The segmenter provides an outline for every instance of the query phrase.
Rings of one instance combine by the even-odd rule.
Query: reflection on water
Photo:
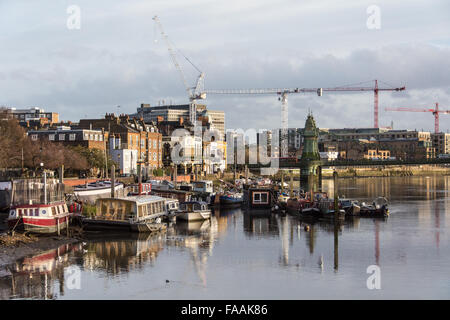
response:
[[[67,244],[52,250],[49,250],[37,255],[21,259],[6,268],[3,273],[7,275],[0,278],[0,298],[4,299],[11,298],[49,299],[54,299],[58,297],[53,284],[55,281],[59,281],[59,294],[64,296],[64,268],[72,264],[68,259],[82,248],[79,244],[75,245]]]
[[[0,270],[0,298],[77,299],[89,297],[100,299],[116,298],[211,299],[270,298],[296,299],[305,298],[450,298],[449,274],[450,254],[448,243],[449,226],[445,222],[450,213],[449,177],[397,177],[366,179],[341,179],[338,194],[368,202],[381,195],[389,199],[391,215],[388,219],[355,218],[338,223],[302,220],[294,216],[282,216],[257,212],[243,212],[239,209],[215,211],[211,220],[177,223],[169,227],[165,233],[153,235],[97,235],[77,244],[64,246],[21,260]],[[380,266],[382,274],[382,290],[367,290],[367,267],[374,264]],[[65,271],[68,266],[78,266],[81,271],[81,290],[67,289]],[[334,191],[333,181],[324,180],[323,190],[331,195]]]

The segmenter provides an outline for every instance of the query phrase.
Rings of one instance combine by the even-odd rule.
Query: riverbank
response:
[[[62,245],[66,244],[70,244],[79,242],[80,240],[75,238],[59,237],[39,237],[37,240],[25,243],[25,241],[20,241],[15,245],[10,246],[6,245],[0,245],[0,270],[4,267],[11,264],[20,259],[30,255],[34,255],[39,254],[48,250],[55,249]]]
[[[20,259],[30,255],[35,255],[45,251],[57,248],[61,245],[75,243],[81,241],[79,238],[62,236],[29,236],[18,233],[17,232],[15,237],[7,234],[7,228],[2,219],[1,218],[0,227],[0,273],[2,268]]]
[[[336,170],[340,178],[344,178],[349,177],[353,178],[384,177],[409,176],[421,176],[444,175],[450,175],[450,166],[434,165],[417,165],[413,166],[411,165],[407,166],[397,165],[389,165],[387,166],[365,167],[364,166],[358,167],[347,167],[325,168],[322,171],[322,178],[332,178],[334,169]]]

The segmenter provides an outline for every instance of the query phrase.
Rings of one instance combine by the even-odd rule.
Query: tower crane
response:
[[[278,88],[256,89],[239,89],[217,90],[205,90],[202,98],[206,98],[207,93],[208,94],[277,94],[282,104],[281,113],[281,157],[287,157],[287,142],[288,120],[288,110],[287,95],[295,93],[307,93],[316,92],[318,96],[322,96],[323,92],[340,92],[363,91],[374,91],[374,127],[378,129],[378,95],[379,91],[401,91],[405,90],[405,86],[401,87],[378,87],[378,80],[374,80],[374,86],[343,86],[327,88]],[[364,84],[364,82],[357,84],[359,85]]]
[[[450,110],[439,110],[439,105],[436,101],[435,106],[435,108],[422,109],[410,108],[406,107],[390,108],[385,108],[385,111],[396,111],[417,112],[430,112],[434,115],[435,119],[435,133],[439,133],[439,115],[440,113],[445,114],[450,114]]]
[[[187,82],[186,78],[182,69],[177,59],[175,52],[171,43],[167,35],[164,31],[163,27],[160,21],[158,16],[155,15],[152,19],[154,20],[160,31],[162,37],[165,41],[168,48],[169,53],[173,63],[179,74],[187,92],[189,101],[189,120],[195,127],[196,123],[196,99],[203,99],[206,97],[204,93],[204,80],[205,74],[184,55],[178,50],[178,52],[199,72],[196,83],[194,87],[190,87]]]

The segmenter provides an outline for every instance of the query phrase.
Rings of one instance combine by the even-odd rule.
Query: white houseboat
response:
[[[80,200],[86,202],[95,203],[96,200],[100,198],[109,198],[111,195],[111,181],[99,181],[95,182],[89,183],[83,185],[79,185],[74,187],[74,195]],[[114,188],[116,197],[117,196],[123,195],[124,187],[122,183],[116,182]]]
[[[178,214],[177,218],[188,221],[203,220],[211,218],[211,211],[208,207],[208,203],[201,201],[191,201],[189,202],[184,202],[180,204],[180,209],[181,213]]]

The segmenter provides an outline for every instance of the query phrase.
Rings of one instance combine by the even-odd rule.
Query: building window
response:
[[[151,148],[152,144],[152,140],[150,139],[148,140],[149,146],[149,150]]]
[[[70,134],[69,137],[70,142],[71,141],[75,141],[76,137],[76,134]]]
[[[92,134],[89,135],[89,140],[92,140],[90,141],[94,140],[94,135]]]
[[[102,141],[103,141],[103,135],[99,135],[99,140]]]
[[[31,134],[31,140],[33,141],[37,141],[38,139],[38,135],[37,134],[33,134],[32,136]]]
[[[85,140],[89,140],[89,135],[86,133],[84,133],[83,138]]]
[[[145,148],[145,139],[141,139],[141,148]]]
[[[94,140],[97,141],[98,141],[98,136],[96,133],[94,136]]]
[[[129,143],[131,147],[133,143],[132,136],[130,136],[130,140]]]
[[[64,141],[65,139],[65,134],[59,134],[59,141]]]
[[[56,140],[55,139],[55,134],[50,134],[49,136],[49,140],[52,141]]]
[[[156,149],[157,147],[157,142],[155,139],[153,143],[153,148]]]

